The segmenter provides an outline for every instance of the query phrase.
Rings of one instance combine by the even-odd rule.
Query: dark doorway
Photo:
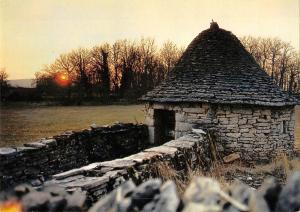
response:
[[[154,139],[156,144],[161,144],[174,139],[175,137],[175,112],[173,111],[156,109],[154,111],[154,125],[155,129],[154,133],[155,135]]]

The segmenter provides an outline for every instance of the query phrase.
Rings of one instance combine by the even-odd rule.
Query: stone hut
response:
[[[216,22],[212,22],[209,29],[203,31],[191,42],[178,62],[165,81],[141,98],[146,104],[146,123],[149,129],[150,143],[161,143],[185,135],[196,125],[201,126],[213,126],[218,135],[219,149],[222,153],[227,154],[238,152],[244,160],[268,160],[279,151],[292,153],[294,146],[295,107],[297,99],[280,89],[245,49],[237,37],[230,32],[220,28]]]

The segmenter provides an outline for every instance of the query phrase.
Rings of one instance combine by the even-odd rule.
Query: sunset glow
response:
[[[62,74],[61,76],[60,74],[60,79],[63,81],[67,80],[67,76]]]
[[[228,29],[238,36],[248,35],[266,37],[277,37],[292,44],[295,48],[299,49],[299,0],[251,0],[245,1],[235,0],[117,0],[37,0],[0,0],[0,67],[5,67],[9,74],[9,79],[33,78],[35,72],[39,71],[45,64],[50,64],[61,54],[80,47],[92,47],[100,43],[107,42],[111,43],[119,39],[138,39],[142,36],[155,38],[158,45],[167,40],[173,41],[180,46],[187,46],[192,39],[200,32],[208,27],[211,19],[217,21],[221,28]]]
[[[57,73],[56,80],[55,78],[57,84],[61,86],[65,86],[69,85],[70,81],[67,75],[63,73],[59,73],[58,75]]]

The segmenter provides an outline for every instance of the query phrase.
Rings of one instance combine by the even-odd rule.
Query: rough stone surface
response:
[[[117,124],[107,127],[96,127],[86,130],[74,132],[67,132],[49,139],[42,139],[38,142],[25,144],[24,147],[10,148],[0,148],[0,191],[18,183],[29,182],[35,186],[39,186],[43,183],[44,179],[51,175],[88,164],[92,162],[110,160],[115,158],[122,157],[138,152],[148,146],[148,131],[146,125],[122,124]]]
[[[95,163],[54,175],[51,179],[45,182],[44,185],[56,185],[65,188],[66,190],[79,189],[87,192],[89,202],[94,202],[105,195],[109,192],[118,187],[125,181],[129,179],[138,184],[150,178],[160,177],[157,171],[157,167],[161,164],[165,163],[176,168],[177,171],[184,173],[187,171],[187,164],[190,164],[192,168],[197,165],[197,167],[202,167],[204,171],[209,168],[211,164],[211,154],[209,150],[210,147],[206,137],[194,134],[189,134],[177,140],[170,141],[160,146],[152,148],[146,149],[144,151],[122,158],[109,161]]]
[[[165,110],[175,111],[175,138],[178,138],[190,132],[194,128],[206,129],[207,128],[216,130],[218,140],[217,145],[219,152],[226,156],[235,152],[239,152],[242,159],[248,161],[269,161],[280,152],[286,153],[288,155],[292,155],[294,147],[294,137],[295,115],[294,107],[272,107],[225,105],[199,104],[163,104],[156,103],[146,105],[146,110],[155,110],[164,107]],[[146,113],[147,119],[153,119],[154,126],[147,126],[154,129],[156,127],[153,113]],[[155,138],[155,129],[149,133],[149,138]],[[198,113],[194,113],[197,109]],[[183,123],[185,123],[183,128]]]

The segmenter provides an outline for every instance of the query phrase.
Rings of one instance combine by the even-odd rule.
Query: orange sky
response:
[[[292,44],[295,48],[299,49],[299,0],[83,0],[0,0],[0,67],[5,67],[12,79],[33,78],[35,72],[40,70],[43,65],[51,63],[58,55],[78,47],[91,47],[102,42],[112,42],[118,39],[137,39],[142,36],[155,38],[159,44],[166,40],[171,40],[182,46],[186,46],[199,32],[207,28],[212,18],[223,28],[231,31],[238,36],[249,35],[267,37],[277,37]]]

